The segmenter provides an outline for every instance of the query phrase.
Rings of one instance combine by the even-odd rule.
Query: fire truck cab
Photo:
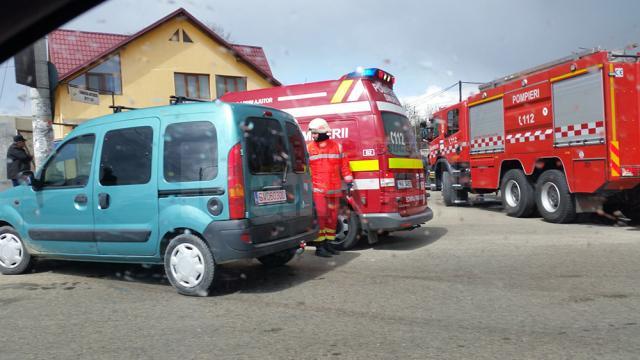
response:
[[[226,94],[221,97],[221,101],[258,104],[284,110],[295,117],[304,133],[306,142],[312,141],[311,134],[307,131],[309,122],[318,117],[325,119],[331,127],[330,137],[340,142],[349,160],[354,177],[354,189],[345,202],[339,218],[336,240],[336,244],[345,249],[353,247],[359,241],[361,230],[371,243],[377,242],[379,233],[401,230],[410,230],[433,218],[432,210],[427,206],[426,182],[422,163],[417,147],[414,130],[392,89],[396,79],[385,71],[370,68],[350,73],[337,80],[333,80]]]
[[[526,218],[538,211],[546,221],[561,223],[571,222],[579,212],[612,212],[619,209],[627,219],[638,220],[640,215],[640,56],[597,50],[591,50],[533,68],[480,86],[480,92],[464,101],[437,111],[433,117],[437,133],[430,142],[428,155],[432,188],[441,188],[445,205],[466,204],[468,193],[483,194],[499,191],[507,215]]]

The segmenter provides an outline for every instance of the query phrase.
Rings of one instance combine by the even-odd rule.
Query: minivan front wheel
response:
[[[191,296],[207,296],[216,274],[216,265],[211,252],[207,245],[198,237],[188,234],[182,234],[171,240],[165,252],[164,264],[167,277],[169,281],[177,290],[181,294]]]
[[[0,273],[7,275],[16,275],[24,273],[31,267],[33,260],[26,248],[19,234],[11,226],[0,227]]]

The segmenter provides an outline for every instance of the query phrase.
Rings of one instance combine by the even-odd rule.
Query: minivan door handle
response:
[[[88,201],[88,197],[84,194],[77,194],[74,199],[74,202],[80,205],[86,205]]]
[[[100,193],[98,196],[99,205],[99,209],[106,209],[109,207],[110,203],[110,198],[109,194],[105,193]]]

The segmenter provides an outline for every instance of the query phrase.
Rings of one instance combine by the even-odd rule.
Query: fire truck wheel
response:
[[[360,225],[358,217],[355,211],[347,208],[340,211],[340,215],[338,217],[338,221],[336,235],[336,239],[332,243],[338,250],[348,250],[353,248],[358,243],[360,232]]]
[[[534,188],[522,171],[517,169],[513,169],[506,172],[503,178],[502,184],[500,189],[502,197],[502,204],[508,216],[517,217],[526,217],[531,216],[535,209],[536,204],[535,199]]]
[[[453,206],[455,198],[455,192],[452,186],[452,180],[450,172],[442,172],[442,196],[445,206]]]
[[[558,170],[547,170],[539,178],[536,184],[536,201],[537,207],[540,213],[545,220],[554,223],[568,223],[573,221],[576,217],[575,200],[573,194],[570,193],[564,173]]]

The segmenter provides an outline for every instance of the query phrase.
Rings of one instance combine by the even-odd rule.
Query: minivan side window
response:
[[[275,119],[257,118],[247,118],[245,126],[245,136],[249,167],[252,174],[281,173],[284,171],[289,155],[285,144],[284,133],[279,121]]]
[[[104,186],[109,186],[143,184],[148,183],[151,176],[153,128],[146,126],[114,130],[108,131],[105,135],[103,143],[100,166],[100,184]]]
[[[290,145],[292,149],[292,157],[293,171],[299,173],[304,173],[306,169],[305,150],[306,146],[304,138],[298,126],[292,123],[287,122],[285,126],[288,140]]]
[[[165,181],[170,182],[206,181],[214,179],[217,175],[218,170],[217,157],[217,137],[216,130],[213,124],[207,121],[198,121],[172,124],[166,127],[164,139],[164,170],[163,170]]]
[[[68,187],[82,187],[87,184],[91,171],[95,139],[95,135],[83,135],[68,141],[59,148],[43,169],[41,177],[43,187],[51,187],[55,188]]]

